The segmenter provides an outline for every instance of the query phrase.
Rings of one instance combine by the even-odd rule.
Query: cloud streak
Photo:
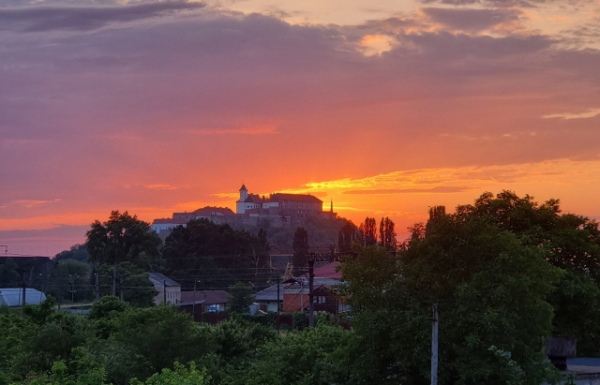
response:
[[[0,30],[11,30],[25,32],[72,31],[89,31],[99,29],[111,23],[122,23],[151,18],[185,10],[194,10],[204,7],[204,3],[192,3],[184,0],[167,1],[120,6],[66,6],[62,5],[6,8],[0,8]]]

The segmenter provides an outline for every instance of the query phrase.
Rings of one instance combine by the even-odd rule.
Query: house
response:
[[[23,288],[0,288],[0,306],[17,307],[21,307],[23,304]],[[46,300],[46,295],[42,292],[32,288],[25,288],[25,304],[34,305],[38,305]]]
[[[337,287],[346,285],[346,283],[334,278],[320,277],[315,277],[313,281],[313,298],[315,311],[326,311],[335,314],[341,311],[345,311],[345,305],[338,295]],[[283,303],[283,312],[289,313],[296,312],[303,312],[308,310],[310,302],[308,278],[297,278],[295,283],[284,286]]]
[[[162,231],[169,231],[180,225],[185,227],[189,220],[178,218],[164,218],[160,219],[155,219],[151,225],[151,229],[157,233],[159,233]]]
[[[149,278],[158,292],[154,299],[154,303],[157,305],[166,303],[170,305],[178,304],[181,300],[181,285],[173,280],[160,273],[148,273]]]
[[[181,292],[181,301],[179,304],[179,310],[193,315],[194,319],[198,321],[202,320],[202,313],[214,313],[221,312],[225,310],[230,297],[229,293],[223,290],[214,290],[208,291],[204,290],[202,291],[185,291]]]
[[[259,309],[264,312],[278,312],[281,303],[283,303],[284,285],[279,284],[279,297],[278,294],[278,285],[274,285],[258,292],[255,295],[255,302],[259,304]]]

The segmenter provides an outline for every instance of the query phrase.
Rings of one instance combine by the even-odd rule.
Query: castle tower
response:
[[[240,202],[244,202],[247,199],[248,195],[248,191],[244,184],[243,184],[239,191],[240,193]]]

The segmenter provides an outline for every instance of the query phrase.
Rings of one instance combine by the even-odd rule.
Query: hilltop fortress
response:
[[[152,229],[158,233],[171,230],[177,226],[181,225],[185,226],[190,220],[205,218],[217,224],[228,224],[232,226],[271,226],[275,227],[296,226],[301,226],[306,218],[318,217],[330,219],[335,219],[336,215],[333,211],[333,202],[329,211],[323,211],[323,201],[312,195],[300,194],[274,193],[267,197],[249,193],[244,184],[239,191],[239,199],[236,203],[236,213],[227,208],[207,206],[191,212],[173,213],[172,218],[155,219],[152,224]]]

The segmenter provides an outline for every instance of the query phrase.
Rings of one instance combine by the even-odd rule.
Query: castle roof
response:
[[[188,220],[186,219],[182,219],[164,218],[162,219],[154,219],[153,224],[179,224],[183,225],[188,223]]]
[[[233,211],[231,209],[224,207],[226,208],[208,206],[199,209],[191,213],[197,216],[223,215],[235,215]]]
[[[322,204],[322,201],[314,196],[310,195],[302,194],[276,193],[270,196],[270,201],[278,202],[283,201],[301,201],[314,203],[318,203]]]
[[[265,200],[255,194],[249,194],[245,201],[243,202],[254,203],[261,203]]]

